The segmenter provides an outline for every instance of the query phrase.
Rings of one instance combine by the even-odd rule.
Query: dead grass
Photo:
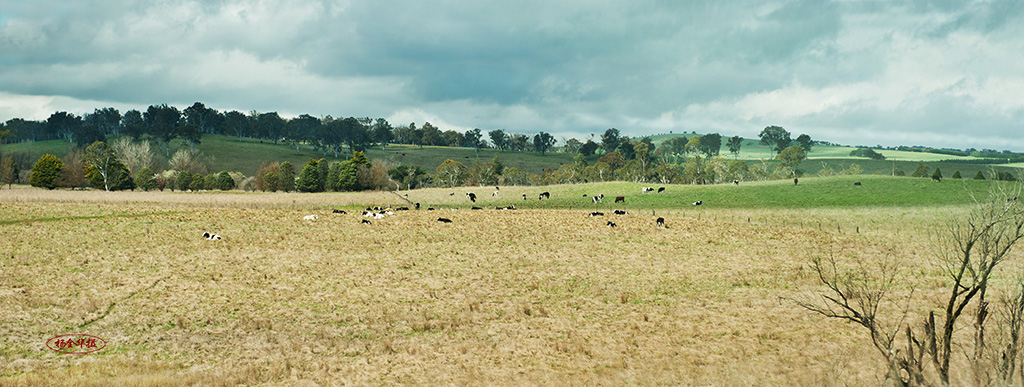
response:
[[[808,265],[811,256],[832,250],[841,255],[879,257],[891,250],[911,263],[927,293],[939,274],[927,264],[927,231],[949,208],[903,212],[898,209],[800,211],[660,211],[670,228],[658,229],[649,213],[589,218],[584,210],[453,211],[403,211],[365,227],[358,214],[332,215],[328,207],[386,204],[390,194],[338,195],[133,193],[123,195],[5,190],[0,212],[0,333],[0,385],[67,385],[444,384],[476,385],[541,384],[726,384],[878,385],[885,374],[862,331],[809,313],[779,297],[805,297],[820,287]],[[44,348],[47,338],[64,333],[87,333],[107,339],[109,348],[89,356],[60,355]],[[801,218],[848,224],[873,219],[861,233],[822,228]],[[212,243],[199,237],[207,229],[226,238]],[[322,216],[317,222],[302,221],[311,210]],[[442,201],[446,191],[421,193]],[[440,215],[454,220],[451,225],[435,222]],[[613,229],[604,225],[610,217],[620,226]]]

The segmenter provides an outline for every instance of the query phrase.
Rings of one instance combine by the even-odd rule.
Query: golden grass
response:
[[[808,264],[812,255],[825,253],[878,259],[890,251],[906,260],[920,278],[921,295],[933,294],[939,274],[928,264],[927,231],[954,208],[906,211],[895,209],[744,211],[740,210],[658,211],[670,228],[658,229],[650,213],[588,218],[585,210],[403,211],[365,227],[358,214],[332,215],[327,207],[385,204],[390,193],[345,195],[118,193],[0,190],[0,333],[0,385],[68,385],[441,384],[608,384],[786,384],[882,384],[883,368],[862,330],[803,311],[783,298],[808,297],[820,287]],[[47,338],[64,333],[87,333],[107,339],[109,348],[91,355],[61,355],[44,348]],[[865,225],[860,233],[816,225],[820,223]],[[207,242],[199,236],[207,229],[226,238]],[[443,190],[413,193],[443,199]],[[311,210],[322,216],[317,222],[302,221]],[[455,221],[446,225],[435,221],[440,215]],[[611,218],[620,226],[613,229],[604,225]]]

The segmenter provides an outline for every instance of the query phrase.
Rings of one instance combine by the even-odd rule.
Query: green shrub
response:
[[[235,188],[235,181],[228,172],[223,171],[218,174],[217,179],[217,188],[223,191],[230,190]]]
[[[37,161],[31,170],[30,185],[34,187],[40,187],[50,189],[56,188],[56,181],[60,174],[61,169],[64,167],[64,163],[58,158],[51,154],[43,154]]]

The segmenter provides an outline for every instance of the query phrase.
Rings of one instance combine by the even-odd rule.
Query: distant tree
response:
[[[1015,176],[1010,172],[1006,171],[1001,171],[1003,172],[998,172],[998,180],[1003,181],[1015,181],[1017,180]]]
[[[441,182],[449,187],[455,187],[462,184],[468,168],[462,163],[449,159],[447,159],[435,169],[437,177],[435,181]]]
[[[363,166],[371,164],[363,152],[357,151],[353,152],[353,156],[350,160],[354,165],[359,166]]]
[[[931,176],[934,179],[941,179],[943,176],[939,168],[937,167]]]
[[[858,148],[850,152],[850,156],[865,157],[877,160],[885,160],[885,156],[869,148]]]
[[[759,137],[762,143],[769,146],[771,151],[779,152],[788,147],[791,142],[790,133],[783,128],[778,126],[768,126],[760,132]]]
[[[716,156],[719,154],[721,146],[721,135],[717,133],[711,133],[700,136],[699,144],[698,148],[700,152],[704,154],[708,157]]]
[[[383,118],[379,118],[374,121],[372,132],[373,140],[381,146],[382,151],[386,150],[386,145],[392,142],[395,138],[392,126],[388,121]]]
[[[615,151],[613,152],[607,153],[600,157],[597,161],[599,163],[603,163],[613,170],[619,169],[626,164],[626,160],[619,151]]]
[[[224,119],[222,124],[225,132],[234,134],[240,142],[245,137],[249,137],[253,136],[252,130],[253,128],[253,122],[252,118],[237,110],[233,110],[224,114]]]
[[[336,163],[338,172],[337,173],[338,177],[329,183],[332,184],[331,188],[335,191],[354,191],[359,189],[358,170],[358,166],[351,160],[347,160],[339,163]]]
[[[218,174],[217,179],[217,188],[223,191],[230,190],[235,188],[235,181],[228,172],[223,171]]]
[[[89,114],[86,120],[98,128],[103,135],[111,135],[116,136],[120,134],[122,120],[122,116],[116,108],[110,107],[99,109],[94,109],[93,113]]]
[[[588,139],[587,142],[582,145],[579,149],[580,153],[586,156],[590,156],[594,154],[599,147],[596,143]]]
[[[205,176],[203,180],[203,190],[214,190],[218,189],[218,183],[217,174],[212,173]]]
[[[110,143],[111,147],[120,160],[129,170],[133,175],[143,168],[152,168],[154,163],[154,155],[150,147],[150,142],[146,141],[132,141],[131,137],[127,136],[123,136]]]
[[[732,136],[727,142],[727,146],[730,152],[734,154],[734,158],[738,158],[741,149],[742,143],[743,138],[739,136]]]
[[[179,190],[184,192],[189,190],[193,179],[193,175],[188,171],[179,171],[175,176],[175,183]]]
[[[80,133],[83,123],[81,117],[65,112],[54,112],[46,121],[46,131],[57,135],[57,137],[67,141],[73,143],[76,135]]]
[[[389,177],[395,181],[400,183],[400,187],[403,186],[408,190],[416,188],[426,175],[426,171],[418,166],[412,165],[401,165],[388,171]]]
[[[627,161],[635,159],[634,146],[637,141],[631,141],[628,136],[623,136],[620,141],[618,148],[618,152],[622,154],[624,159]]]
[[[805,153],[810,153],[812,148],[813,142],[810,136],[806,134],[802,134],[796,138],[796,143],[804,149]]]
[[[494,130],[487,132],[490,138],[492,143],[496,149],[500,151],[508,148],[508,137],[502,129]]]
[[[143,119],[147,129],[147,133],[157,139],[158,143],[163,149],[166,156],[170,158],[169,147],[170,141],[177,137],[177,129],[181,121],[181,113],[177,108],[164,104],[160,105],[151,105],[143,115]]]
[[[320,192],[325,191],[329,188],[327,182],[328,182],[327,177],[330,171],[330,167],[329,162],[325,159],[321,158],[317,164],[318,168],[318,173],[321,183]]]
[[[651,167],[651,154],[649,145],[645,142],[639,141],[634,144],[634,161],[636,161],[638,166],[638,179],[633,179],[631,180],[646,181],[649,176],[649,170]]]
[[[201,144],[201,139],[203,134],[198,127],[191,123],[187,123],[176,128],[175,132],[177,137],[185,141],[189,146],[191,151],[195,151],[195,145]]]
[[[105,115],[100,110],[96,110],[97,113],[87,114],[82,118],[82,122],[76,135],[74,141],[77,146],[86,146],[96,141],[104,141],[106,133],[110,124],[107,123]],[[120,119],[119,113],[116,119]]]
[[[10,189],[16,177],[16,165],[15,161],[11,155],[6,157],[0,157],[0,183],[6,183]]]
[[[929,177],[929,168],[922,163],[919,163],[915,170],[911,175],[911,177],[917,177],[922,178]]]
[[[156,181],[154,173],[148,168],[144,167],[137,172],[135,179],[135,186],[140,189],[147,191],[156,188]]]
[[[420,142],[419,144],[422,149],[422,145],[441,145],[441,135],[442,133],[439,129],[428,122],[425,122],[421,128]]]
[[[440,145],[443,145],[451,147],[461,147],[465,142],[465,138],[463,134],[458,132],[454,130],[449,130],[443,132],[441,136],[441,141]]]
[[[806,154],[801,146],[797,145],[793,145],[785,149],[776,156],[776,160],[780,160],[780,166],[787,169],[791,172],[791,176],[796,174],[797,167],[804,158],[806,158]]]
[[[286,161],[281,163],[278,171],[279,189],[288,192],[295,190],[295,170],[293,165],[290,162]]]
[[[311,141],[313,134],[320,131],[321,120],[307,114],[303,114],[287,122],[284,127],[283,136],[291,145],[295,147],[296,155],[300,155],[300,143]]]
[[[269,192],[276,192],[279,188],[279,178],[277,172],[268,172],[263,175],[264,191]]]
[[[526,135],[522,134],[512,134],[509,138],[508,145],[511,150],[522,151],[528,151],[530,147],[529,139]]]
[[[973,180],[985,180],[985,177],[983,173],[979,170],[973,178]]]
[[[571,139],[565,140],[565,146],[564,148],[566,153],[573,154],[579,153],[579,152],[582,147],[583,143],[578,140],[579,139],[573,138],[569,138]]]
[[[619,130],[615,128],[611,128],[606,130],[604,134],[601,137],[602,143],[602,147],[605,151],[605,153],[610,153],[616,151],[619,147],[621,140],[621,138]]]
[[[208,108],[202,102],[195,102],[193,105],[183,110],[184,124],[190,124],[201,134],[213,134],[214,128],[218,122],[219,114],[215,109]]]
[[[310,159],[303,167],[296,183],[296,189],[300,192],[322,192],[324,187],[324,182],[320,179],[320,175],[318,167],[320,160]]]
[[[113,149],[104,142],[95,142],[86,148],[83,158],[85,165],[93,170],[101,178],[103,185],[100,187],[107,191],[112,191],[113,180],[122,169],[127,169],[118,161],[117,156]]]
[[[122,118],[121,124],[123,132],[133,138],[133,139],[138,140],[142,135],[146,133],[146,124],[140,111],[133,109],[126,112]]]
[[[187,170],[194,174],[198,174],[202,175],[207,173],[208,171],[207,159],[203,156],[201,151],[194,151],[184,148],[177,150],[168,162],[169,166],[173,169],[178,171]]]
[[[100,173],[96,167],[87,164],[85,171],[86,179],[93,188],[102,189],[109,191],[130,190],[134,190],[135,184],[126,167],[115,158],[108,167],[107,177],[106,178]]]
[[[549,134],[545,132],[541,132],[534,136],[533,142],[534,146],[534,150],[541,152],[543,156],[546,152],[546,151],[555,145],[556,141],[554,137]]]
[[[257,136],[261,138],[270,140],[276,144],[280,140],[282,139],[282,133],[287,122],[276,112],[261,113],[251,112],[256,115],[255,117],[254,128]]]
[[[504,172],[504,166],[502,162],[500,160],[497,154],[496,154],[492,160],[491,162],[494,166],[494,172],[495,176],[501,176]]]
[[[962,179],[962,178],[961,174],[959,170],[956,170],[952,176],[950,177],[953,179]]]
[[[466,145],[473,148],[477,156],[479,156],[479,149],[486,144],[483,139],[483,135],[481,129],[476,129],[467,130],[464,135],[464,140]]]

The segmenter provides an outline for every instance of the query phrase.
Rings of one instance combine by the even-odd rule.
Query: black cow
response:
[[[466,193],[467,197],[472,201],[470,202],[475,202],[476,200],[476,195],[473,193]]]
[[[474,206],[470,208],[472,209],[470,210],[483,210],[481,209],[483,208]]]
[[[793,183],[794,181],[794,185],[798,185],[798,180],[799,182],[798,178],[794,178]]]
[[[659,227],[660,228],[665,226],[665,221],[663,217],[659,217],[656,221],[657,227]]]
[[[438,222],[447,223],[452,223],[452,220],[445,218],[438,218],[437,220]]]
[[[599,216],[603,216],[605,215],[601,212],[593,212],[589,214],[590,217]]]
[[[419,204],[418,202],[414,204],[414,208],[417,210],[421,209],[420,208],[420,202]]]
[[[659,193],[664,192],[666,188],[664,187],[659,187],[657,191],[657,193]]]
[[[369,220],[363,219],[361,222],[361,224],[369,225],[373,225],[372,224]]]
[[[550,193],[548,192],[541,192],[539,196],[539,200],[546,199],[550,199]]]
[[[625,197],[623,196],[617,196],[614,201],[614,203],[620,203],[620,202],[624,203],[625,201]]]
[[[938,175],[934,175],[930,178],[936,182],[941,182],[941,177],[937,176]]]
[[[863,184],[860,182],[855,182],[854,185],[856,186],[860,186]]]
[[[337,209],[335,209],[331,212],[333,213],[342,214],[346,214],[346,211]]]
[[[614,210],[614,214],[619,215],[626,215],[627,213],[626,211],[622,210]]]

